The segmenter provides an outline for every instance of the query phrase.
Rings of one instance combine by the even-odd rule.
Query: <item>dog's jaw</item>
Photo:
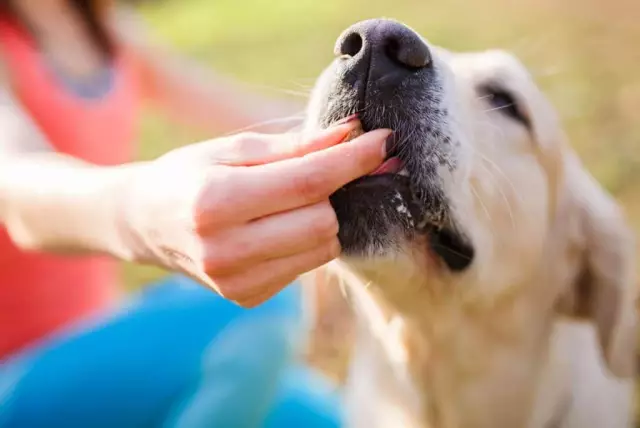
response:
[[[344,253],[352,257],[370,258],[391,255],[402,250],[405,245],[421,240],[453,270],[465,270],[473,260],[473,247],[464,230],[455,222],[449,198],[445,194],[445,181],[451,181],[458,172],[458,157],[462,136],[449,124],[456,121],[452,97],[450,73],[438,57],[433,57],[428,67],[413,71],[394,69],[388,75],[376,79],[352,62],[340,56],[325,70],[315,86],[309,103],[306,130],[310,132],[327,127],[347,116],[357,113],[364,130],[388,127],[395,132],[387,144],[388,155],[397,158],[403,165],[402,174],[387,174],[363,178],[348,184],[333,194],[330,199],[341,225],[339,237]],[[381,20],[379,26],[389,25],[389,21]],[[434,239],[425,241],[423,236],[430,236]],[[395,82],[389,85],[389,78]]]
[[[442,88],[434,88],[449,98],[459,97],[472,113],[461,123],[468,135],[470,147],[466,147],[458,128],[444,130],[462,146],[460,153],[448,153],[456,158],[456,168],[433,168],[433,140],[407,139],[409,150],[403,160],[425,161],[433,179],[425,185],[420,167],[408,167],[409,186],[401,179],[377,187],[392,202],[396,185],[413,194],[422,187],[444,196],[432,212],[444,207],[448,217],[468,233],[479,254],[459,272],[441,264],[443,258],[433,258],[425,234],[417,233],[406,218],[397,216],[397,207],[370,195],[374,203],[360,204],[361,208],[377,209],[377,202],[388,221],[378,224],[369,220],[371,214],[351,203],[364,196],[356,193],[337,196],[346,200],[337,203],[345,254],[338,263],[358,312],[360,325],[349,389],[365,392],[353,399],[360,405],[353,410],[351,426],[374,427],[402,426],[426,428],[465,428],[506,427],[548,428],[558,417],[555,406],[550,410],[536,401],[549,393],[541,380],[549,376],[550,367],[565,364],[561,369],[567,376],[560,390],[579,395],[572,376],[582,379],[596,373],[598,381],[614,391],[603,394],[593,384],[585,395],[603,398],[609,407],[628,414],[631,381],[627,379],[614,384],[603,367],[592,324],[579,324],[588,335],[584,349],[590,362],[589,373],[574,373],[585,357],[552,349],[552,332],[558,324],[553,307],[560,292],[574,286],[578,269],[585,264],[585,242],[568,241],[566,226],[576,226],[578,234],[586,234],[584,226],[575,221],[557,223],[554,205],[547,209],[548,199],[556,196],[547,150],[540,149],[558,143],[558,129],[533,113],[527,130],[507,120],[479,98],[478,86],[487,80],[512,83],[511,89],[525,89],[523,98],[532,112],[541,105],[532,84],[501,55],[454,55],[455,61],[446,60],[465,96],[453,95],[442,78]],[[330,67],[318,85],[310,105],[309,130],[324,126],[349,113],[349,91],[332,80],[334,71]],[[591,282],[606,295],[623,298],[615,292],[632,282],[625,280],[626,264],[598,245],[594,267],[615,266]],[[577,422],[557,426],[564,428],[628,428],[616,417],[595,418],[590,399],[582,396]],[[417,108],[415,94],[396,94],[414,113],[405,124],[417,123],[441,109],[429,102]],[[473,158],[465,180],[445,179],[462,170],[460,154]],[[373,108],[373,115],[363,117],[366,127],[389,126]],[[447,108],[446,118],[439,118],[439,127],[455,122],[456,108]],[[593,212],[593,205],[583,203],[595,195],[591,190],[577,208],[584,213]],[[566,397],[554,395],[553,404],[564,403]],[[572,332],[560,342],[573,342]],[[567,263],[570,254],[576,255],[576,263]],[[605,339],[612,330],[604,325]],[[581,211],[568,211],[574,216]]]
[[[551,316],[540,317],[541,308],[530,305],[532,296],[518,295],[492,306],[474,307],[445,292],[446,283],[432,275],[429,283],[425,282],[425,274],[396,259],[393,271],[378,270],[376,283],[366,279],[366,268],[359,270],[352,265],[336,262],[332,266],[348,284],[348,294],[359,320],[349,385],[353,385],[349,416],[349,427],[388,427],[382,421],[398,418],[406,421],[408,427],[425,428],[485,428],[500,426],[524,426],[533,405],[536,382],[546,350],[544,343],[549,334]],[[366,403],[369,410],[363,413],[358,407]],[[393,272],[403,272],[403,276],[394,276]],[[443,292],[436,297],[437,289]]]
[[[391,258],[418,244],[428,253],[437,257],[449,270],[460,271],[468,269],[474,258],[475,250],[470,238],[454,219],[451,202],[444,194],[444,181],[452,181],[455,174],[459,173],[455,168],[454,156],[448,152],[449,142],[441,148],[419,129],[413,129],[412,124],[422,127],[419,123],[407,120],[395,123],[395,143],[388,144],[391,148],[390,156],[397,156],[402,165],[402,170],[394,174],[390,173],[364,177],[348,184],[331,195],[330,200],[336,212],[340,225],[339,238],[345,255],[352,261],[363,261],[376,264],[379,258]],[[346,116],[350,109],[325,111],[328,97],[337,97],[336,92],[324,93],[334,86],[329,68],[323,75],[316,86],[309,107],[305,131],[310,133],[335,121],[332,117]],[[369,113],[360,116],[364,127],[375,128],[393,126],[380,121],[384,116],[376,115],[372,108]],[[446,126],[428,132],[452,142]],[[426,129],[436,129],[431,117],[427,122]],[[436,149],[428,150],[429,144],[436,145]]]

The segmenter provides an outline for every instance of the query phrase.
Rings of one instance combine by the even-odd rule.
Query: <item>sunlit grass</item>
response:
[[[449,0],[348,0],[166,0],[144,2],[140,8],[155,33],[178,50],[195,58],[210,66],[250,83],[258,90],[286,96],[283,89],[304,93],[331,58],[334,41],[343,29],[361,19],[384,16],[398,19],[410,25],[434,43],[455,50],[469,50],[499,47],[512,51],[522,59],[558,110],[571,142],[599,181],[622,202],[636,231],[640,232],[640,52],[637,46],[640,39],[640,4],[633,0],[592,1],[570,0],[559,2],[552,0]],[[146,114],[143,130],[142,158],[152,158],[176,145],[188,142],[191,134],[182,132],[156,114]],[[126,266],[125,276],[128,286],[135,287],[161,274],[157,269]]]
[[[352,22],[381,15],[405,21],[435,43],[456,50],[483,49],[497,47],[510,49],[524,61],[560,112],[573,144],[599,180],[627,205],[632,223],[640,231],[640,210],[635,200],[640,192],[640,127],[636,123],[640,106],[640,51],[629,40],[640,40],[640,31],[631,17],[639,16],[640,7],[629,0],[584,3],[574,0],[563,2],[524,0],[449,1],[375,0],[216,0],[167,0],[142,3],[140,7],[152,30],[163,40],[182,52],[218,70],[253,84],[257,90],[285,97],[285,90],[304,93],[331,58],[333,45],[338,34]],[[155,114],[148,114],[144,122],[141,158],[152,158],[179,144],[188,143],[190,133],[179,130]],[[126,276],[128,285],[137,285],[150,276],[139,272],[158,272],[150,269],[128,267]]]

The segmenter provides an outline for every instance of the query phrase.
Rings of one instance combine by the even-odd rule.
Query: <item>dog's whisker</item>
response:
[[[511,180],[504,172],[500,166],[498,165],[488,157],[480,153],[483,160],[491,166],[495,171],[497,173],[504,179],[509,186],[513,195],[517,198],[519,203],[523,203],[522,195],[517,190],[515,186]]]
[[[513,185],[507,176],[503,174],[499,167],[486,156],[473,147],[470,147],[472,154],[480,159],[477,165],[485,170],[491,183],[498,192],[507,209],[507,213],[510,219],[511,227],[514,232],[516,229],[516,225],[512,207],[509,199],[504,192],[501,185],[494,172],[485,165],[485,162],[493,166],[504,175],[501,176],[514,190]]]
[[[289,89],[284,89],[280,92],[289,95],[295,96],[300,98],[307,99],[309,98],[310,94],[309,92],[298,91]]]
[[[489,211],[481,198],[475,189],[474,185],[470,185],[470,190],[473,195],[481,206],[481,207],[487,218],[491,223],[492,219],[492,218]]]
[[[491,170],[487,168],[483,164],[483,167],[488,174],[492,183],[498,192],[501,198],[507,209],[507,213],[509,217],[512,230],[514,232],[517,230],[516,225],[515,218],[513,214],[513,208],[509,199],[506,195],[495,175]],[[482,155],[484,162],[490,162],[490,160]]]
[[[441,245],[439,244],[432,244],[433,248],[437,248],[447,250],[447,251],[457,255],[458,256],[465,258],[466,258],[470,257],[468,255],[455,250],[450,247]]]
[[[290,84],[299,88],[300,89],[304,90],[306,92],[310,93],[313,91],[314,83],[316,79],[308,79],[310,83],[304,83],[299,80],[301,79],[295,79],[297,80],[293,80],[289,81]]]
[[[275,125],[284,124],[288,122],[292,122],[298,124],[292,127],[287,131],[290,132],[296,127],[299,126],[306,116],[302,110],[299,115],[293,115],[261,121],[250,125],[227,132],[225,135],[230,135],[242,132],[245,132],[259,128],[270,125]]]
[[[562,130],[548,119],[554,112],[520,63],[507,52],[441,55],[400,23],[368,20],[345,32],[342,41],[354,40],[363,54],[342,58],[318,82],[314,118],[323,121],[358,109],[367,128],[388,126],[395,131],[393,154],[403,162],[390,161],[383,173],[359,178],[331,196],[338,218],[345,257],[343,294],[348,296],[359,327],[348,383],[355,398],[353,415],[365,426],[531,426],[564,419],[550,416],[549,408],[590,421],[593,427],[623,428],[633,412],[632,367],[624,367],[633,355],[634,321],[624,314],[633,312],[633,244],[628,227],[614,212],[617,204],[580,163],[564,145]],[[614,376],[586,391],[607,401],[605,414],[582,399],[565,406],[561,403],[590,380],[615,371],[629,379],[625,386]],[[544,129],[549,159],[538,157],[536,135],[528,129]],[[548,35],[545,40],[520,40],[523,49],[538,49],[556,38]],[[396,47],[414,47],[415,58],[401,58]],[[593,310],[589,320],[572,317],[582,311],[582,302]],[[563,378],[565,392],[557,393],[556,376]],[[549,197],[561,197],[559,203],[548,206]],[[559,177],[546,163],[560,166]],[[410,45],[389,47],[387,36],[395,43]],[[586,358],[594,364],[574,366]],[[568,362],[559,366],[537,361]],[[490,96],[494,95],[492,104],[480,101]],[[509,407],[509,412],[486,411]],[[534,406],[541,399],[550,406]],[[576,367],[585,369],[573,377]],[[594,293],[583,293],[585,286]]]
[[[493,111],[497,111],[508,108],[513,107],[513,104],[508,104],[506,105],[489,109],[483,110],[483,113],[491,112]]]
[[[290,89],[292,88],[285,88],[277,86],[262,84],[253,84],[249,86],[256,90],[262,90],[274,93],[291,95],[294,96],[298,96],[304,98],[308,98],[311,92],[308,87],[300,89],[305,89],[305,91]]]
[[[501,176],[507,183],[510,187],[514,195],[518,198],[519,202],[522,202],[521,196],[519,192],[517,192],[513,183],[500,167],[486,155],[476,150],[475,148],[471,147],[481,158],[483,160],[493,167],[497,173],[499,173]],[[505,139],[506,137],[504,130],[499,127],[491,122],[492,121],[482,121],[482,125],[488,126],[495,130],[500,135],[501,139]],[[498,144],[497,140],[494,144]]]
[[[338,276],[338,286],[342,296],[349,305],[352,305],[353,303],[349,297],[349,294],[346,287],[347,287],[347,282],[345,278]]]

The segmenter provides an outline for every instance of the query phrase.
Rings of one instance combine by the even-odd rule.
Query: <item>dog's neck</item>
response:
[[[433,293],[434,287],[412,285],[411,299],[401,299],[402,292],[389,294],[388,290],[401,290],[409,285],[390,282],[389,278],[380,277],[380,282],[372,283],[353,280],[349,288],[360,324],[352,373],[353,388],[368,388],[369,404],[378,414],[369,421],[353,425],[384,426],[386,418],[405,421],[402,426],[426,428],[479,428],[501,426],[524,426],[530,414],[547,348],[553,317],[550,310],[548,316],[540,312],[543,308],[531,304],[532,296],[520,293],[505,297],[503,301],[486,302],[482,306],[440,297]],[[419,292],[430,292],[430,296],[418,296]],[[371,398],[382,402],[371,403]]]

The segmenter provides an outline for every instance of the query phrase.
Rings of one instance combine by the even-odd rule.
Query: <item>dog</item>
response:
[[[346,388],[347,426],[359,428],[623,428],[632,427],[636,337],[634,239],[619,206],[587,171],[567,142],[557,115],[524,66],[512,54],[499,50],[457,54],[432,45],[409,27],[392,19],[372,19],[352,25],[336,40],[335,59],[316,82],[309,101],[305,130],[312,133],[356,113],[365,131],[382,127],[394,130],[387,144],[387,160],[376,173],[353,181],[329,198],[339,220],[342,255],[327,267],[346,283],[346,294],[356,314],[357,330]]]

